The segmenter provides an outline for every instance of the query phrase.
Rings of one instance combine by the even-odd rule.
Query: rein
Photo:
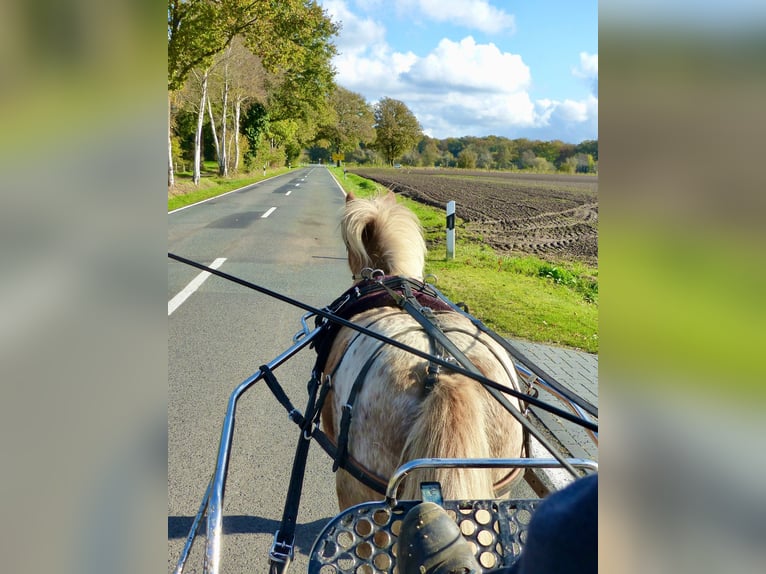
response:
[[[426,360],[435,368],[443,367],[468,377],[482,384],[562,465],[575,475],[575,471],[548,442],[501,393],[505,393],[592,431],[598,432],[598,425],[517,390],[499,384],[484,376],[432,321],[432,306],[420,303],[418,292],[424,302],[427,296],[431,303],[444,305],[446,310],[460,310],[432,286],[406,278],[384,278],[382,272],[371,271],[367,283],[353,287],[331,305],[323,309],[316,308],[248,281],[175,254],[168,253],[169,258],[204,271],[304,310],[316,316],[317,327],[325,331],[346,327]],[[319,390],[319,371],[314,370],[308,386],[309,398],[305,416],[295,408],[269,368],[266,364],[259,369],[272,394],[288,412],[288,417],[302,429],[295,455],[288,492],[280,528],[276,533],[270,553],[270,572],[283,574],[293,557],[295,528],[309,445],[313,437],[331,458],[336,459],[339,448],[318,427],[322,405],[329,390],[329,381]],[[352,322],[338,314],[352,301],[380,290],[380,286],[396,305],[408,311],[415,319],[454,360],[426,353]],[[375,491],[385,494],[385,481],[363,468],[347,453],[339,465],[359,481]],[[296,340],[310,334],[304,322],[304,331],[296,335]],[[393,282],[403,287],[404,294],[397,293],[392,287]]]
[[[496,389],[591,431],[598,432],[598,425],[591,421],[585,420],[567,411],[558,408],[534,397],[502,385],[482,375],[473,373],[463,367],[440,358],[431,356],[427,353],[373,331],[334,314],[326,309],[317,308],[248,281],[175,254],[168,253],[169,258],[194,267],[294,306],[333,323],[344,326],[424,359],[430,360],[439,365],[471,378],[487,387]]]

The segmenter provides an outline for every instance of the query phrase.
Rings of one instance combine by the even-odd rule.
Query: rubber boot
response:
[[[398,569],[400,574],[470,574],[482,572],[473,552],[471,544],[464,539],[459,528],[442,507],[432,502],[423,502],[413,507],[404,518],[399,536]]]

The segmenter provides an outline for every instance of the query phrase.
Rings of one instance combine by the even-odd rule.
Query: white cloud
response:
[[[526,89],[530,82],[529,68],[524,64],[520,56],[502,52],[493,44],[478,44],[469,36],[457,43],[447,39],[442,39],[435,50],[424,58],[418,59],[403,77],[408,83],[425,87],[436,86],[440,89],[464,89],[497,93],[514,92]]]
[[[590,95],[583,100],[576,100],[566,99],[562,101],[543,99],[535,101],[535,114],[536,118],[534,130],[529,137],[548,140],[555,139],[562,139],[566,141],[578,142],[587,139],[598,139],[598,97]]]
[[[495,7],[485,0],[396,0],[396,5],[399,12],[405,14],[409,12],[416,11],[430,20],[441,22],[449,22],[455,25],[492,34],[515,31],[515,16]]]
[[[520,55],[504,51],[493,43],[478,43],[470,35],[458,41],[444,38],[425,56],[394,51],[387,43],[385,26],[371,19],[353,16],[343,0],[324,0],[323,5],[333,18],[347,23],[341,34],[340,53],[334,60],[337,84],[363,95],[371,104],[386,96],[401,100],[413,111],[427,134],[437,138],[493,135],[562,140],[576,142],[597,137],[598,107],[597,87],[598,75],[598,56],[582,52],[577,65],[571,70],[574,75],[594,84],[594,93],[583,99],[540,99],[533,101],[530,92],[533,81],[533,73]]]
[[[579,55],[581,64],[573,69],[573,74],[576,76],[586,78],[593,78],[598,76],[598,54],[589,54],[586,52],[581,52]]]
[[[383,25],[370,18],[360,18],[350,11],[344,0],[324,0],[322,6],[333,21],[341,25],[341,31],[335,42],[341,55],[358,54],[380,46],[385,47],[385,37],[386,31]]]
[[[579,54],[580,60],[580,64],[572,69],[572,74],[576,77],[584,79],[589,83],[591,91],[598,98],[598,54],[589,54],[586,52],[582,52]]]

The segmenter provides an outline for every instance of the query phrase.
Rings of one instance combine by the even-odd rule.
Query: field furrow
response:
[[[481,235],[486,242],[500,252],[532,254],[549,259],[581,260],[591,265],[597,265],[598,249],[598,176],[493,172],[443,169],[401,169],[355,168],[350,171],[422,203],[444,209],[448,201],[456,201],[456,215],[465,221],[467,230]]]

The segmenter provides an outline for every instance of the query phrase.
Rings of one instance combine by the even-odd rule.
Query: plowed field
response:
[[[499,251],[510,254],[533,254],[548,260],[580,260],[595,266],[598,254],[597,239],[598,215],[597,176],[584,176],[549,174],[517,174],[513,173],[440,169],[378,169],[354,168],[349,171],[418,201],[444,209],[448,201],[455,200],[457,216],[465,221],[468,231],[480,234],[486,242]]]

